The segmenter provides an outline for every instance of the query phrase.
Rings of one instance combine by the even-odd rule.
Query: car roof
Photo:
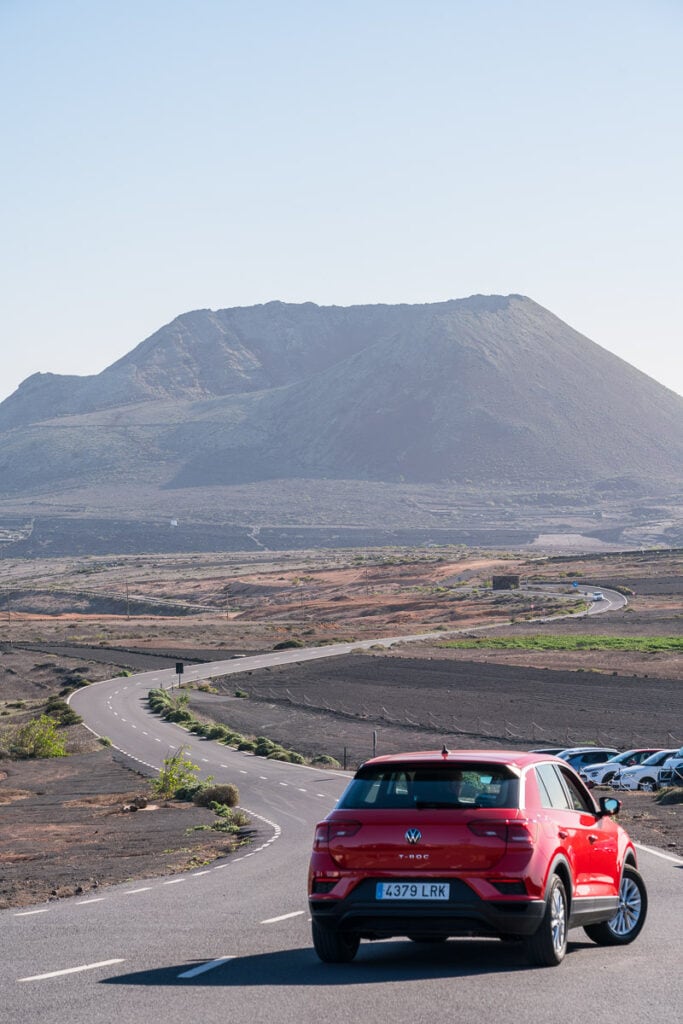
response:
[[[611,751],[615,753],[619,753],[619,748],[599,746],[582,746],[576,747],[567,748],[561,751],[561,755],[557,755],[563,757],[566,755],[573,755],[588,752],[607,751]]]
[[[528,751],[493,749],[458,749],[444,751],[440,750],[417,751],[378,756],[364,762],[364,767],[368,765],[387,765],[406,762],[450,764],[478,762],[484,762],[490,764],[502,764],[522,769],[528,765],[558,759],[550,755],[535,754]]]

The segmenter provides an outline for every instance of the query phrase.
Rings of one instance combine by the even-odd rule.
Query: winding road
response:
[[[148,713],[145,698],[150,687],[169,686],[176,680],[174,670],[159,670],[95,684],[74,694],[71,702],[93,731],[110,737],[114,745],[132,758],[155,769],[183,741],[205,774],[238,783],[243,805],[260,827],[256,842],[212,866],[176,877],[147,880],[98,890],[83,896],[24,909],[0,911],[0,1020],[5,1024],[142,1024],[157,1020],[171,1024],[232,1022],[299,1024],[374,1020],[413,1024],[446,1019],[463,1024],[493,1024],[522,1021],[526,1024],[554,1024],[570,1020],[632,1024],[678,1024],[683,997],[680,963],[680,923],[683,918],[683,860],[660,850],[638,849],[650,896],[650,913],[644,933],[624,950],[595,947],[580,930],[571,933],[568,957],[558,969],[530,969],[515,948],[493,940],[453,940],[439,947],[421,948],[407,941],[365,942],[352,965],[321,965],[311,948],[305,882],[313,826],[330,810],[348,778],[345,774],[265,760],[198,738]],[[184,681],[258,668],[276,661],[329,657],[360,644],[259,655],[239,660],[185,667]]]

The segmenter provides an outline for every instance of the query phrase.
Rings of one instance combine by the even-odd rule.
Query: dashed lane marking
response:
[[[64,975],[72,974],[89,970],[121,963],[125,961],[121,958],[117,958],[60,970],[50,972],[18,979],[19,982],[26,982],[43,980]]]
[[[148,886],[132,890],[128,890],[123,893],[128,895],[142,893],[142,892],[151,891],[152,887]]]
[[[13,916],[17,917],[30,916],[49,912],[49,908],[41,908],[41,909],[19,912],[15,913]]]
[[[305,793],[308,791],[304,788],[299,787],[298,790],[300,792]]]
[[[239,773],[242,774],[247,774],[249,773],[245,770],[239,770]]]
[[[179,878],[177,879],[173,879],[165,881],[163,884],[167,885],[174,884],[180,884],[178,883],[183,882],[187,879],[183,878]]]
[[[284,787],[288,787],[289,784],[284,782],[279,782],[279,785]]]
[[[88,900],[77,901],[76,905],[79,906],[87,905],[104,901],[107,897],[95,897],[97,898],[86,899]]]
[[[177,976],[180,979],[190,979],[215,968],[220,966],[229,961],[235,959],[235,956],[224,956],[202,964],[196,967],[182,973]]]
[[[269,919],[264,920],[260,922],[263,925],[276,923],[293,918],[304,915],[305,911],[301,910],[294,912],[292,912]]]

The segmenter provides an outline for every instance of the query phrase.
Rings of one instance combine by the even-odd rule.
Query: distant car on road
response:
[[[605,762],[610,758],[619,753],[618,748],[607,747],[583,746],[579,747],[568,748],[560,752],[557,756],[568,762],[578,773],[585,767]]]
[[[668,758],[677,752],[672,749],[664,749],[656,752],[639,764],[629,767],[624,767],[613,776],[611,783],[613,788],[621,790],[640,790],[652,792],[659,788],[659,779],[660,769]]]
[[[658,752],[658,748],[638,748],[628,750],[622,753],[614,755],[605,762],[584,767],[579,771],[582,777],[589,787],[610,783],[617,772],[624,768],[638,765],[651,755]]]
[[[604,600],[604,594],[600,591],[595,591],[592,595],[592,600],[595,601],[599,601]]]

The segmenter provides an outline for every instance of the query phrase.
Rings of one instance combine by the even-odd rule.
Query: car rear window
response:
[[[480,763],[462,764],[394,764],[388,765],[369,765],[361,767],[336,805],[342,809],[376,809],[425,808],[444,809],[501,807],[517,809],[519,786],[517,776],[505,766]]]

